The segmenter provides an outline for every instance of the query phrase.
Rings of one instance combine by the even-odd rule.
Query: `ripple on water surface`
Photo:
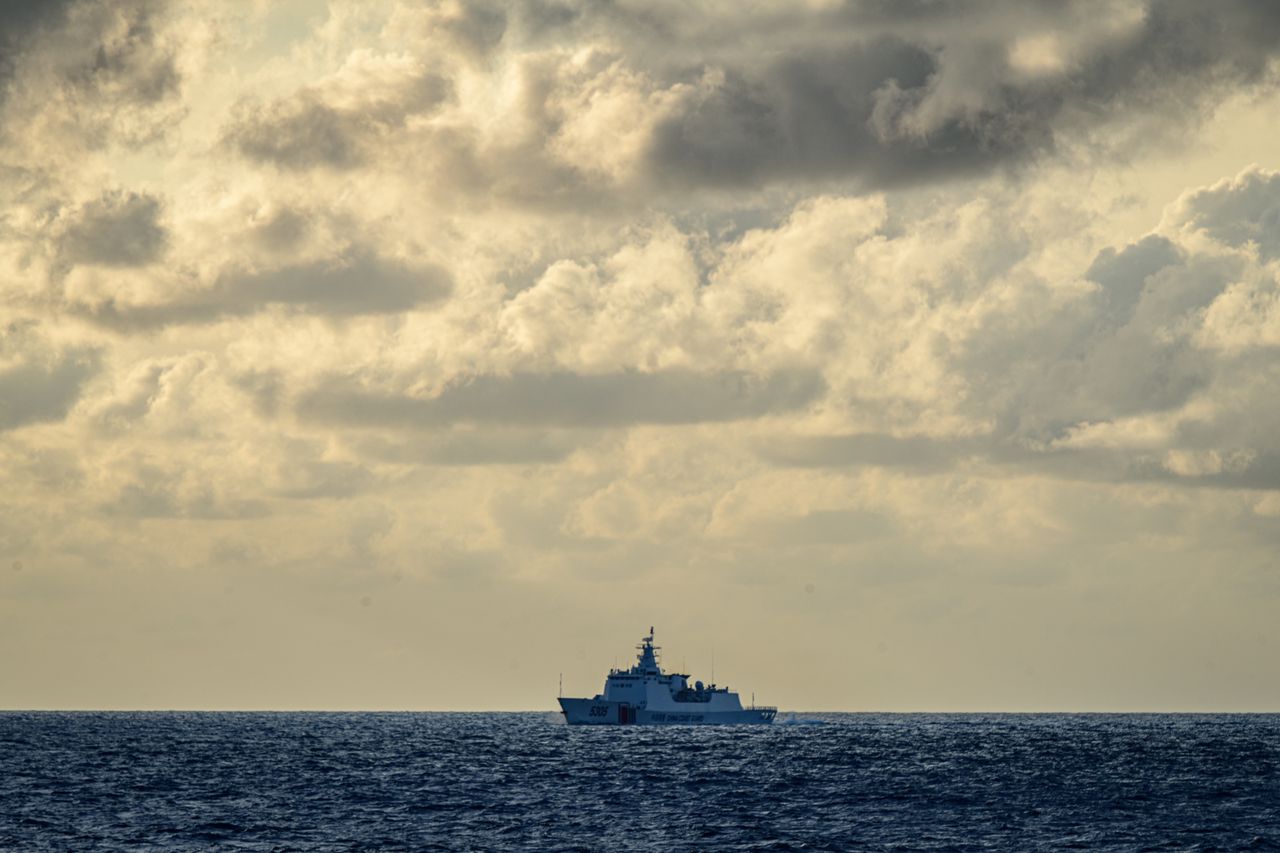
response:
[[[269,850],[524,849],[993,849],[1280,849],[1280,715],[782,715],[773,727],[568,728],[551,714],[248,713],[9,713],[0,714],[0,849],[85,850],[132,848]]]

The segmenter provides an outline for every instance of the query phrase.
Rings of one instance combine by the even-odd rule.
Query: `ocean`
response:
[[[1096,715],[782,714],[771,727],[570,728],[553,713],[196,713],[0,712],[0,849],[21,851],[174,850],[295,851],[494,850],[1280,850],[1280,715]]]

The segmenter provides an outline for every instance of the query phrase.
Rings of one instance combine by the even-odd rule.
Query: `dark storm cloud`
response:
[[[39,157],[47,149],[80,148],[101,150],[116,144],[139,146],[154,143],[164,136],[186,112],[177,102],[182,89],[176,43],[165,28],[170,7],[157,0],[73,0],[69,2],[0,2],[0,105],[6,113],[0,123],[0,144],[24,150],[24,157]],[[67,167],[54,156],[46,160],[51,172],[42,178],[43,183],[57,183],[67,174]]]
[[[953,173],[978,169],[1049,143],[1044,126],[1031,125],[1022,132],[1039,134],[1042,138],[1028,141],[1009,131],[996,134],[996,121],[986,128],[954,122],[919,140],[904,135],[887,141],[875,122],[887,85],[895,91],[921,92],[936,69],[936,59],[926,48],[888,37],[866,45],[785,58],[764,69],[730,69],[723,84],[697,97],[681,113],[657,127],[649,152],[649,164],[658,179],[729,187],[795,177],[811,179],[856,174],[877,185],[927,178],[938,172]]]
[[[34,423],[61,420],[80,397],[83,385],[99,371],[98,355],[88,350],[54,351],[28,326],[15,323],[0,331],[0,385],[0,432]]]
[[[22,59],[40,48],[52,53],[62,73],[61,84],[80,90],[111,90],[112,97],[143,104],[155,103],[177,92],[180,80],[173,52],[158,43],[154,23],[156,12],[163,5],[145,0],[43,0],[8,0],[0,4],[0,85],[7,86]]]
[[[333,259],[250,273],[227,273],[212,287],[153,305],[119,304],[113,301],[79,309],[83,316],[109,327],[128,329],[214,322],[227,316],[243,316],[273,306],[290,307],[320,315],[349,316],[400,312],[444,298],[451,290],[451,279],[443,269],[431,266],[411,266],[393,259],[382,258],[368,250],[357,250]]]
[[[1134,112],[1182,115],[1205,106],[1207,96],[1223,87],[1254,84],[1268,77],[1268,63],[1280,53],[1280,5],[1258,2],[1200,3],[1183,0],[1153,0],[1140,23],[1125,35],[1100,39],[1051,73],[1025,75],[1010,63],[1009,52],[1019,35],[1038,35],[1062,25],[1078,26],[1088,13],[1083,4],[1021,9],[1001,4],[966,8],[966,27],[941,27],[958,15],[958,4],[849,4],[825,16],[830,32],[790,34],[781,26],[773,47],[750,57],[727,55],[720,63],[724,83],[705,87],[657,129],[649,153],[649,168],[658,180],[729,187],[754,185],[772,180],[850,177],[868,188],[945,177],[1026,159],[1054,149],[1058,139],[1107,120],[1122,121]],[[855,25],[876,24],[869,37]],[[770,41],[759,31],[753,37],[764,44]]]
[[[22,54],[28,49],[31,39],[43,29],[55,27],[64,20],[67,9],[73,0],[29,0],[7,0],[0,3],[0,101],[2,101],[16,64]]]
[[[448,387],[433,399],[363,389],[343,380],[334,380],[301,396],[297,412],[304,419],[347,425],[428,428],[458,423],[483,423],[581,427],[618,427],[636,424],[682,424],[749,419],[799,409],[816,399],[826,388],[817,372],[795,370],[757,376],[736,371],[703,373],[681,369],[650,373],[629,372],[594,375],[568,373],[520,374],[509,376],[481,376]]]
[[[145,265],[159,258],[167,246],[168,233],[160,221],[162,208],[159,200],[147,194],[113,192],[88,203],[75,212],[57,240],[64,259],[70,262],[124,267]]]
[[[941,180],[1034,161],[1069,141],[1105,148],[1109,137],[1097,128],[1158,116],[1147,130],[1196,120],[1218,93],[1270,80],[1269,63],[1280,51],[1280,7],[1242,0],[1206,5],[1182,0],[1152,0],[1140,14],[1109,29],[1094,19],[1121,16],[1121,10],[1087,3],[846,3],[815,11],[769,6],[747,10],[719,4],[646,4],[529,0],[519,3],[464,2],[428,14],[430,32],[451,46],[440,51],[457,62],[481,59],[519,69],[520,94],[504,108],[519,114],[522,137],[490,144],[481,128],[457,121],[413,129],[418,147],[443,186],[470,200],[495,194],[514,201],[551,206],[618,203],[590,168],[559,151],[566,105],[599,100],[584,88],[604,84],[611,71],[588,71],[568,54],[597,55],[599,69],[623,69],[670,98],[653,125],[629,164],[636,188],[675,192],[691,188],[748,189],[791,181],[835,181],[862,190]],[[223,132],[223,143],[247,159],[289,170],[358,168],[374,160],[410,115],[430,112],[453,95],[448,78],[421,71],[415,81],[354,103],[332,97],[321,84],[271,102],[244,101]],[[1038,37],[1062,54],[1031,70],[1019,64],[1017,50]]]

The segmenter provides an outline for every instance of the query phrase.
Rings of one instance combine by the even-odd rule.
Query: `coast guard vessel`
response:
[[[704,686],[700,681],[690,685],[686,674],[664,673],[659,665],[652,626],[648,635],[642,638],[636,663],[628,670],[614,669],[608,674],[603,692],[592,698],[558,698],[561,709],[569,725],[601,725],[732,724],[770,724],[778,711],[775,707],[743,707],[737,693],[714,684]]]

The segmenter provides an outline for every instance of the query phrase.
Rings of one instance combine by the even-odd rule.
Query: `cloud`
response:
[[[57,349],[45,340],[31,324],[12,322],[0,334],[0,431],[10,430],[30,424],[61,420],[80,397],[84,385],[99,369],[98,353],[86,348]]]
[[[627,368],[655,368],[686,364],[697,359],[699,350],[712,345],[705,340],[707,315],[700,311],[699,271],[691,239],[667,224],[648,229],[636,229],[633,237],[611,256],[591,264],[566,259],[552,263],[534,283],[503,303],[498,319],[503,349],[509,348],[518,356],[520,365],[545,365],[576,371],[598,373]]]
[[[342,170],[361,165],[383,136],[402,128],[410,118],[430,113],[453,96],[451,79],[431,71],[410,58],[379,56],[364,51],[354,53],[338,72],[315,86],[303,88],[291,96],[264,104],[250,100],[239,104],[231,123],[223,130],[223,141],[247,158],[293,170],[303,170],[321,166]]]
[[[123,267],[142,266],[159,259],[168,244],[168,233],[161,221],[162,206],[160,200],[149,194],[117,191],[106,193],[75,210],[69,217],[58,238],[61,254],[68,262]]]
[[[751,334],[754,353],[782,341],[801,341],[806,352],[821,352],[829,391],[809,429],[772,431],[755,440],[758,458],[784,468],[880,468],[925,475],[955,469],[1106,482],[1158,482],[1226,488],[1273,488],[1280,405],[1273,402],[1280,374],[1280,296],[1275,267],[1258,248],[1271,232],[1267,217],[1280,190],[1269,174],[1250,169],[1234,180],[1188,193],[1168,211],[1160,231],[1123,245],[1103,248],[1074,269],[1060,268],[1052,281],[1028,273],[1036,258],[1001,228],[1018,228],[998,215],[974,231],[951,210],[952,242],[920,220],[904,235],[886,228],[895,212],[831,200],[808,204],[776,229],[755,231],[726,253],[703,303]],[[848,238],[842,252],[834,251],[826,236],[835,222]],[[990,272],[952,279],[953,270],[974,271],[974,257],[986,259]],[[997,265],[1003,240],[1013,250]],[[918,264],[926,242],[929,264]]]
[[[802,9],[766,4],[746,12],[712,4],[667,4],[641,9],[625,4],[462,2],[398,9],[381,25],[386,36],[375,53],[357,30],[343,33],[337,12],[321,43],[345,59],[284,94],[243,97],[221,124],[222,147],[252,162],[291,173],[322,169],[348,174],[394,164],[455,208],[477,209],[496,204],[550,212],[682,206],[700,188],[709,204],[791,182],[857,192],[940,182],[1038,162],[1062,150],[1092,159],[1102,152],[1131,154],[1133,138],[1175,140],[1169,129],[1195,123],[1213,106],[1215,93],[1266,83],[1278,22],[1269,9],[1238,0],[1207,11],[1183,0],[1119,4],[1104,9],[1085,3],[991,3],[960,16],[946,4],[831,4]]]
[[[591,431],[503,428],[488,427],[480,429],[463,427],[407,437],[390,438],[374,434],[357,438],[351,443],[356,453],[381,462],[404,465],[463,466],[554,464],[564,461],[575,449],[588,443],[597,434]]]
[[[1049,152],[1094,124],[1124,121],[1135,107],[1168,109],[1174,115],[1195,114],[1212,91],[1264,81],[1280,35],[1280,14],[1264,4],[1237,1],[1210,9],[1180,0],[1153,0],[1134,15],[1116,6],[1091,23],[1085,4],[1023,8],[990,3],[965,27],[954,26],[954,10],[944,5],[887,7],[859,3],[809,15],[812,30],[776,33],[777,50],[707,61],[717,71],[689,94],[682,109],[658,126],[649,154],[651,171],[661,180],[742,188],[783,179],[812,180],[846,175],[868,189],[932,180],[1020,162]],[[762,27],[778,23],[766,14],[758,20]]]
[[[1103,249],[1080,274],[1094,289],[1042,286],[1018,293],[997,310],[984,311],[978,323],[956,342],[949,368],[965,378],[965,410],[995,422],[997,435],[1035,442],[1052,441],[1077,425],[1175,411],[1209,391],[1218,379],[1217,357],[1199,344],[1203,315],[1241,272],[1242,258],[1219,252],[1196,252],[1163,236],[1149,236],[1127,247]],[[1045,305],[1046,296],[1058,302]]]
[[[709,373],[675,369],[650,373],[633,372],[593,375],[567,373],[517,374],[510,376],[481,376],[451,384],[435,397],[425,398],[363,389],[344,380],[333,380],[301,395],[297,405],[299,416],[307,420],[344,425],[428,428],[459,423],[492,423],[594,428],[647,424],[681,424],[741,420],[800,409],[821,395],[824,383],[816,372],[801,370],[779,371],[761,377],[733,370]]]
[[[249,370],[236,374],[231,380],[234,385],[250,397],[254,410],[260,417],[272,418],[278,413],[284,389],[284,382],[279,372],[267,370]]]
[[[367,490],[377,481],[368,469],[357,463],[335,460],[306,458],[290,461],[278,467],[274,493],[289,499],[339,499],[348,498]]]
[[[1164,447],[1150,449],[1074,446],[1068,440],[1049,447],[1031,447],[1008,443],[993,445],[986,460],[1016,475],[1032,473],[1059,479],[1116,483],[1162,483],[1194,488],[1265,490],[1280,490],[1280,453],[1241,447],[1195,449],[1174,441]]]
[[[1096,435],[1107,421],[1074,431],[1070,438],[1040,446],[1006,436],[991,435],[968,438],[937,439],[920,436],[899,437],[877,434],[823,435],[801,437],[775,436],[756,445],[757,456],[775,467],[803,469],[888,468],[906,474],[927,476],[954,470],[1000,477],[1021,477],[1036,475],[1058,480],[1109,483],[1165,483],[1194,488],[1280,490],[1280,452],[1263,452],[1245,447],[1199,449],[1170,437],[1155,447],[1132,448],[1091,443],[1084,434]]]
[[[731,68],[705,81],[675,114],[658,125],[647,152],[648,167],[658,181],[729,187],[756,186],[787,178],[818,179],[851,175],[861,177],[869,188],[925,180],[938,174],[972,171],[1000,161],[1026,147],[959,124],[937,130],[927,139],[895,139],[888,145],[876,123],[889,97],[882,93],[922,89],[935,71],[935,59],[927,49],[892,37],[845,48],[787,56],[764,68]]]
[[[973,439],[955,439],[941,440],[923,436],[897,436],[875,433],[857,433],[840,435],[773,436],[758,445],[758,454],[775,465],[802,467],[881,466],[932,473],[950,468],[959,458],[980,452],[989,442]]]
[[[437,267],[415,266],[392,259],[381,258],[371,253],[354,251],[334,259],[254,273],[232,274],[221,285],[227,305],[275,304],[304,306],[319,312],[345,315],[398,312],[441,298],[449,292],[448,274]]]
[[[211,353],[190,349],[180,355],[150,359],[139,359],[128,363],[127,368],[95,385],[94,393],[86,398],[80,408],[85,423],[100,437],[118,437],[126,433],[174,442],[218,436],[226,428],[222,418],[230,393],[220,371],[217,358]]]
[[[220,520],[261,518],[270,514],[269,504],[257,498],[240,498],[226,494],[208,473],[193,469],[173,470],[135,460],[117,491],[97,508],[105,515],[138,519],[173,519]]]
[[[1044,626],[1088,628],[1131,656],[1112,670],[1122,683],[1147,637],[1156,662],[1168,637],[1247,653],[1271,628],[1280,463],[1280,182],[1264,168],[1186,192],[1160,219],[1151,212],[1184,190],[1265,157],[1275,115],[1276,12],[1262,3],[1124,2],[720,2],[541,0],[298,4],[80,0],[0,10],[0,315],[24,316],[0,348],[0,560],[16,638],[44,656],[12,694],[28,705],[106,701],[137,707],[157,634],[135,629],[139,613],[192,641],[164,661],[216,663],[229,624],[262,617],[244,649],[267,650],[281,630],[332,643],[334,655],[309,655],[317,685],[342,666],[382,684],[416,684],[368,661],[418,660],[415,626],[436,625],[423,647],[487,621],[637,618],[597,602],[645,602],[645,588],[680,588],[667,619],[723,635],[746,623],[837,650],[859,624],[887,679],[908,670],[947,674],[935,651],[961,637],[953,658],[981,662]],[[87,636],[136,637],[113,651],[123,679],[81,667]],[[887,708],[965,700],[924,692],[877,695]],[[971,699],[986,702],[1016,668],[1003,658]],[[527,703],[546,687],[502,691],[455,701]],[[506,661],[472,642],[460,668]],[[199,682],[220,703],[266,699]],[[762,678],[797,678],[796,699],[818,681],[766,666]],[[342,703],[281,691],[276,705]],[[564,630],[526,634],[574,648]],[[1084,685],[1098,668],[1077,649]],[[1093,630],[1101,608],[1115,633]]]
[[[249,108],[228,132],[228,138],[242,154],[253,159],[299,169],[322,165],[338,168],[346,168],[358,165],[361,159],[358,149],[361,124],[358,119],[353,120],[308,96],[303,96],[292,103],[278,103],[269,107]]]
[[[1180,262],[1182,255],[1174,244],[1166,238],[1158,235],[1151,235],[1118,251],[1111,247],[1103,248],[1085,273],[1085,278],[1102,286],[1106,305],[1104,311],[1117,323],[1123,323],[1130,318],[1150,277],[1164,269]]]
[[[787,548],[803,542],[803,547],[857,544],[884,538],[898,532],[894,520],[886,514],[872,510],[842,510],[813,510],[797,516],[785,515],[774,519],[754,533],[777,546]]]
[[[500,42],[507,28],[507,4],[482,1],[476,2],[436,4],[421,11],[426,17],[425,25],[434,31],[445,35],[448,42],[460,48],[466,55],[477,56],[486,54]]]
[[[333,258],[254,271],[226,270],[210,287],[202,288],[186,282],[155,295],[153,287],[144,287],[137,298],[127,299],[112,277],[88,271],[68,282],[69,309],[107,327],[125,330],[215,322],[223,318],[247,315],[277,305],[330,317],[402,312],[446,297],[451,287],[450,277],[442,268],[381,257],[367,250],[353,249]]]
[[[156,103],[176,93],[180,82],[173,51],[159,44],[153,22],[153,6],[149,3],[139,3],[130,8],[111,8],[112,4],[103,4],[105,8],[84,13],[101,30],[91,64],[74,69],[72,77],[90,89],[102,93],[120,93],[126,98],[141,104]]]
[[[55,27],[65,19],[67,8],[74,0],[54,0],[53,2],[7,3],[0,6],[0,99],[6,92],[7,84],[22,53],[27,49],[34,34],[45,28]]]
[[[98,150],[116,143],[139,146],[156,142],[183,117],[184,110],[175,104],[183,83],[178,64],[181,43],[187,34],[171,29],[170,9],[152,0],[83,0],[65,3],[8,4],[41,9],[21,16],[17,29],[9,33],[0,75],[7,96],[3,103],[5,122],[0,137],[10,146],[7,157],[37,165],[51,153]],[[15,151],[13,146],[25,146],[26,151]]]
[[[1244,171],[1236,177],[1186,194],[1174,208],[1173,220],[1185,230],[1198,231],[1226,245],[1238,248],[1255,245],[1262,261],[1270,261],[1280,257],[1280,173],[1260,169],[1255,166]]]
[[[710,4],[661,4],[643,9],[623,4],[526,2],[499,12],[482,3],[450,4],[450,14],[422,12],[423,31],[469,21],[466,56],[484,53],[513,96],[482,121],[460,113],[450,131],[471,141],[467,169],[443,173],[508,198],[547,205],[608,199],[619,189],[644,197],[679,197],[692,188],[753,191],[790,181],[838,181],[862,191],[940,181],[1035,161],[1063,149],[1126,150],[1133,122],[1142,122],[1142,137],[1198,121],[1219,92],[1268,82],[1280,17],[1266,5],[1238,0],[1208,10],[1185,0],[1155,0],[1100,8],[1087,3],[989,3],[960,15],[948,4],[835,3],[806,9],[765,4],[748,12]],[[336,139],[328,118],[316,113],[318,141]],[[333,159],[345,160],[348,147],[336,141]]]

